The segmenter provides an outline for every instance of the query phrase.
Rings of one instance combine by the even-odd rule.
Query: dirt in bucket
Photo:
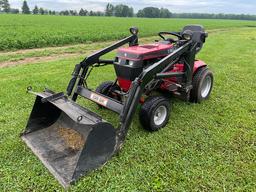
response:
[[[68,147],[74,150],[81,150],[84,146],[84,140],[82,135],[76,131],[72,129],[68,128],[59,127],[58,131],[60,136],[64,139],[65,142]]]

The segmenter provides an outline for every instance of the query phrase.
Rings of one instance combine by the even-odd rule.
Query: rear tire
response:
[[[204,100],[208,99],[211,93],[213,85],[213,74],[208,68],[204,67],[199,69],[198,69],[193,78],[192,85],[193,83],[193,88],[190,93],[190,101],[196,103],[200,103]]]
[[[145,129],[149,131],[157,131],[162,128],[165,127],[169,120],[170,112],[171,110],[170,103],[169,99],[166,98],[162,96],[151,96],[153,97],[149,97],[142,106],[140,112],[139,117],[141,124],[143,127]]]

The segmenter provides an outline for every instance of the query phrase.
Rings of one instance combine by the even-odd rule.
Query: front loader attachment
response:
[[[116,131],[113,126],[105,121],[98,115],[80,106],[74,102],[69,100],[64,94],[55,94],[49,91],[45,91],[45,92],[38,94],[32,111],[26,128],[21,136],[28,146],[63,186],[67,187],[74,182],[80,177],[92,170],[98,168],[106,163],[110,157],[114,154],[116,143]]]
[[[107,65],[114,65],[117,60],[102,60],[100,57],[128,43],[130,47],[138,45],[138,28],[130,28],[132,35],[106,48],[91,55],[75,66],[72,76],[67,88],[67,96],[62,93],[55,93],[49,90],[39,93],[35,93],[37,97],[26,128],[21,137],[42,162],[63,186],[66,187],[78,180],[81,176],[85,175],[90,171],[98,168],[105,164],[111,157],[121,149],[127,135],[131,122],[143,93],[153,87],[150,83],[169,78],[184,76],[184,81],[179,88],[187,97],[193,85],[191,85],[195,58],[195,55],[201,46],[206,35],[203,29],[198,31],[193,31],[194,27],[190,27],[191,30],[187,30],[180,36],[181,40],[173,51],[167,56],[144,69],[141,74],[132,81],[131,86],[128,92],[119,94],[124,98],[119,101],[100,93],[92,91],[88,86],[86,81],[93,67],[99,67]],[[119,124],[116,129],[109,123],[104,120],[98,115],[85,108],[82,107],[75,103],[78,97],[83,97],[96,103],[119,114]],[[167,71],[179,61],[185,62],[184,72],[180,73]],[[28,91],[32,92],[29,87]]]

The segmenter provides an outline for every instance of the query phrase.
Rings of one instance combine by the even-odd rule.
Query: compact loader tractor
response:
[[[143,45],[138,45],[138,29],[134,27],[130,29],[130,36],[114,44],[91,55],[75,66],[73,73],[66,92],[57,93],[48,89],[40,93],[34,93],[30,86],[27,91],[36,94],[36,100],[25,130],[20,136],[28,146],[63,186],[67,187],[89,172],[102,166],[115,154],[120,150],[124,142],[130,125],[138,105],[141,105],[139,115],[141,126],[150,131],[156,131],[166,126],[170,116],[170,96],[175,96],[183,100],[198,103],[208,98],[211,92],[213,84],[213,75],[204,62],[195,58],[196,54],[201,50],[206,39],[207,34],[202,26],[194,25],[184,26],[182,32],[160,32],[158,36],[162,39],[151,44]],[[105,66],[113,65],[117,77],[115,81],[102,82],[94,92],[87,83],[87,79],[92,68]],[[82,97],[97,103],[99,110],[110,110],[119,114],[120,125],[116,128],[100,116],[76,103],[78,97]],[[100,57],[118,48],[116,57],[112,60],[104,60]],[[122,47],[125,43],[129,46]]]

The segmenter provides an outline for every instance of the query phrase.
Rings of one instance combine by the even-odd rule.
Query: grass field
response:
[[[129,28],[132,26],[136,26],[140,28],[141,32],[140,33],[142,37],[155,35],[160,30],[180,30],[185,24],[202,24],[208,29],[214,29],[235,27],[256,26],[256,22],[252,21],[242,21],[220,20],[210,20],[202,19],[204,20],[190,19],[154,19],[132,18],[123,18],[91,17],[72,17],[48,16],[14,15],[10,15],[0,14],[0,50],[20,49],[29,48],[34,48],[50,46],[55,46],[96,41],[101,41],[112,40],[126,36]]]
[[[256,83],[256,62],[255,58],[256,52],[256,28],[235,28],[224,31],[218,29],[210,33],[204,48],[198,57],[206,61],[215,74],[215,84],[211,99],[201,104],[189,104],[173,99],[173,109],[169,125],[158,132],[152,133],[142,130],[136,114],[131,127],[124,147],[119,156],[114,157],[107,165],[83,178],[74,186],[69,191],[256,191]],[[45,86],[57,91],[64,91],[75,63],[79,62],[83,58],[79,56],[74,58],[62,59],[50,62],[46,61],[40,63],[0,69],[0,187],[0,191],[62,191],[61,187],[20,139],[19,134],[24,129],[34,101],[34,96],[25,93],[26,87],[31,84],[36,91],[41,91]],[[97,86],[96,81],[100,75],[102,81],[114,78],[113,67],[106,67],[103,74],[98,70],[93,72],[96,77],[89,79],[93,87]],[[110,121],[116,123],[115,116],[107,110],[99,110],[95,104],[90,104],[90,108],[97,111]],[[152,26],[152,31],[168,27],[163,21],[163,26]],[[31,55],[43,53],[31,51]],[[25,18],[33,20],[32,17],[20,17]],[[176,27],[182,26],[181,21]],[[126,27],[122,25],[123,33]],[[80,103],[87,103],[80,100]],[[79,18],[83,23],[83,18]],[[0,33],[4,33],[1,28]],[[98,45],[98,48],[104,45]],[[84,49],[80,48],[79,52]]]

